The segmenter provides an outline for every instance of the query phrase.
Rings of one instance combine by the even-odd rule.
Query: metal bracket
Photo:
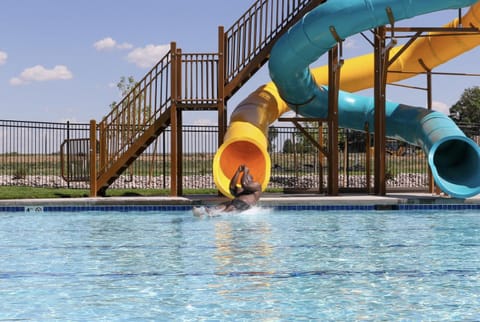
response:
[[[386,50],[387,52],[391,49],[397,44],[397,39],[396,41],[394,33],[395,27],[394,29],[395,20],[393,12],[391,8],[389,7],[386,8],[386,13],[391,26],[391,39],[390,43],[386,46]]]
[[[337,32],[335,27],[332,24],[329,28],[330,31],[335,40],[340,43],[341,41],[342,43],[343,39],[341,39]]]
[[[335,27],[334,26],[330,26],[329,29],[332,35],[337,42],[339,46],[339,58],[340,58],[337,66],[336,67],[337,69],[344,64],[343,53],[343,45],[344,39],[341,38],[338,34]]]

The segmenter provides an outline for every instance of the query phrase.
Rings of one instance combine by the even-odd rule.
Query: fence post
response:
[[[96,156],[97,149],[96,142],[97,142],[96,135],[96,121],[91,119],[90,124],[90,179],[90,197],[97,197],[97,177]]]
[[[68,178],[67,183],[67,188],[70,188],[70,174],[71,176],[70,169],[70,152],[71,154],[70,147],[70,121],[67,120],[67,136],[66,134],[67,140],[67,169],[67,173],[66,177]],[[62,170],[63,172],[63,167]],[[62,156],[63,158],[63,155]]]
[[[317,153],[318,163],[319,175],[318,179],[319,179],[318,183],[319,187],[318,192],[319,194],[323,192],[323,184],[324,180],[323,175],[323,161],[324,155],[321,149],[319,148]],[[323,145],[323,122],[319,120],[317,129],[318,131],[318,141],[317,141],[320,147],[324,146]]]
[[[371,194],[371,158],[374,153],[372,149],[370,141],[371,139],[371,135],[368,122],[365,122],[365,136],[366,140],[365,144],[366,156],[366,187],[367,193]]]

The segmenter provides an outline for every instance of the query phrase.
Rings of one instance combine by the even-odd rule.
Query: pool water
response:
[[[99,321],[254,320],[277,321],[311,320],[332,321],[373,320],[391,321],[395,320],[466,321],[480,320],[480,215],[465,211],[361,211],[357,212],[279,211],[257,209],[248,214],[199,219],[192,216],[190,212],[106,212],[0,213],[0,320],[54,321]]]

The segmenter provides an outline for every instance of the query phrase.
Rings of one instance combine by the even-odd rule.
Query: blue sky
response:
[[[212,0],[195,1],[191,0],[161,1],[153,0],[121,1],[117,0],[83,1],[48,0],[2,0],[2,9],[0,13],[0,119],[87,122],[91,119],[100,120],[109,110],[109,104],[120,99],[118,90],[115,85],[122,76],[134,76],[138,81],[164,53],[172,40],[185,52],[215,52],[217,48],[217,29],[220,24],[229,28],[254,1]],[[477,77],[455,77],[435,76],[434,81],[434,105],[444,111],[458,100],[464,89],[479,84]],[[477,73],[480,50],[476,49],[440,67],[434,71]],[[456,17],[458,11],[451,10],[416,18],[397,25],[424,26],[440,26]],[[426,98],[425,92],[390,88],[387,93],[390,100],[412,105],[425,106]],[[228,112],[233,111],[237,103],[259,86],[269,81],[268,72],[265,67],[252,79],[229,101]],[[371,51],[371,47],[359,36],[348,38],[345,44],[345,56],[354,56]],[[186,123],[215,124],[216,116],[211,112],[194,113],[188,112],[183,114]],[[409,82],[410,85],[425,86],[425,77],[419,77]],[[315,65],[324,65],[326,57],[322,57]]]

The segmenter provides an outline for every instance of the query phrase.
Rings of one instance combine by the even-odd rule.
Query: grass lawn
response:
[[[74,189],[52,188],[43,188],[19,186],[0,186],[0,199],[28,199],[51,198],[78,198],[89,197],[89,189]],[[169,192],[168,190],[149,189],[108,189],[106,194],[107,197],[112,196],[168,196]],[[212,189],[201,189],[189,190],[187,189],[183,192],[188,195],[193,194],[216,194],[218,190]]]
[[[89,197],[89,189],[44,188],[21,186],[0,186],[0,199],[30,199],[53,198],[84,198]],[[131,196],[142,196],[146,197],[151,196],[169,196],[169,190],[163,189],[108,189],[106,193],[106,197],[118,196],[122,196],[126,197]],[[218,190],[214,189],[184,189],[184,195],[218,195]],[[275,193],[282,193],[284,189],[276,188],[270,188],[266,190],[266,192]]]

